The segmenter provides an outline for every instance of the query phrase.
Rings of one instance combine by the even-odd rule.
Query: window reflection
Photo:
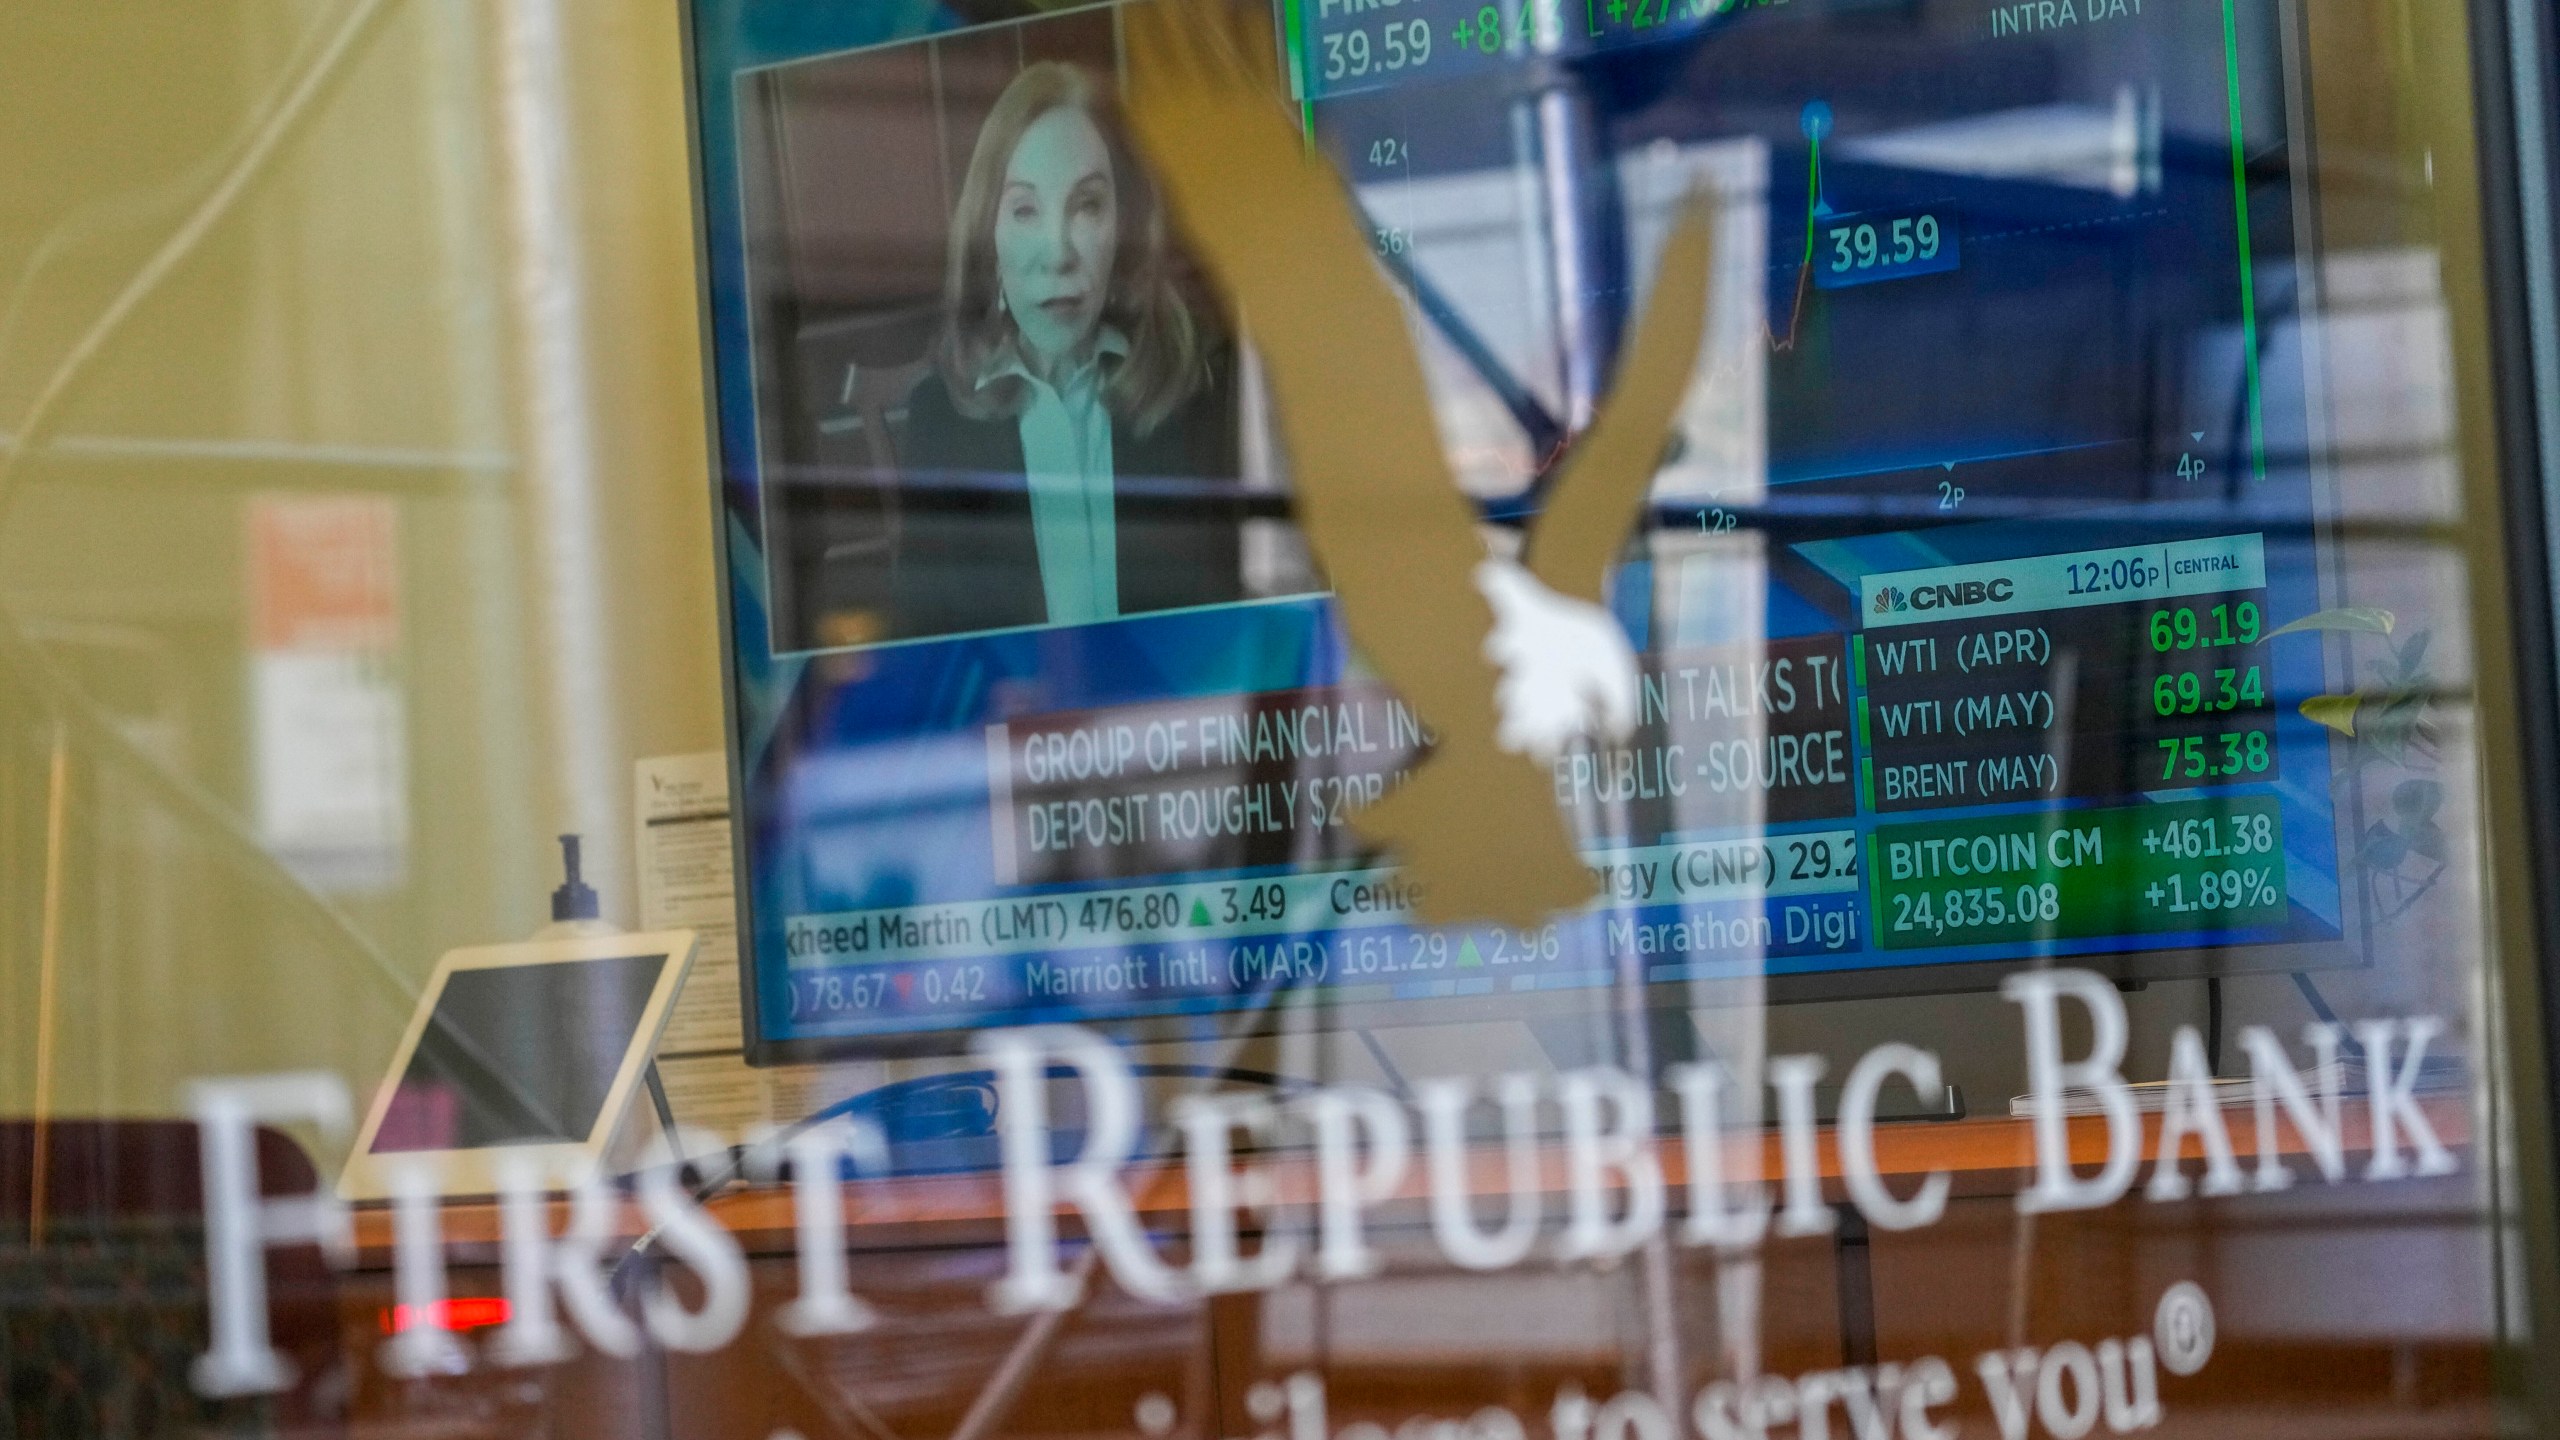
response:
[[[2502,536],[2532,527],[2483,445],[2492,371],[2464,6],[1892,3],[1258,6],[1292,124],[1356,202],[1488,553],[1515,556],[1564,446],[1602,406],[1683,196],[1715,201],[1706,343],[1606,609],[1642,657],[1635,733],[1575,744],[1544,771],[1596,897],[1544,927],[1420,926],[1406,880],[1350,824],[1428,756],[1430,736],[1342,633],[1294,511],[1280,365],[1201,264],[1118,113],[1143,86],[1125,7],[693,8],[705,334],[688,331],[675,14],[600,33],[522,0],[487,15],[412,3],[285,20],[220,6],[147,37],[115,15],[0,19],[40,66],[0,146],[27,162],[0,231],[0,1055],[0,1337],[20,1429],[130,1435],[198,1425],[457,1434],[564,1425],[764,1436],[1092,1433],[1370,1440],[1972,1434],[2490,1432],[2530,1398],[2499,1369],[2542,1291],[2537,1063],[2505,1039],[2531,970],[2515,666]],[[212,1339],[204,1156],[179,1087],[206,1077],[317,1071],[363,1102],[443,951],[533,934],[559,832],[587,834],[613,922],[740,930],[703,965],[611,1167],[628,1175],[669,1120],[734,1138],[830,1113],[877,1129],[894,1179],[847,1153],[848,1286],[880,1315],[862,1334],[793,1333],[775,1318],[807,1285],[793,1177],[704,1151],[689,1176],[752,1277],[736,1338],[707,1356],[607,1357],[570,1316],[571,1361],[503,1368],[505,1220],[489,1196],[445,1198],[443,1309],[401,1310],[396,1213],[362,1210],[351,1264],[278,1245],[267,1315],[297,1374],[278,1400],[213,1401],[182,1384]],[[1298,1263],[1248,1292],[1143,1300],[1071,1215],[1058,1260],[1086,1295],[1063,1317],[1005,1314],[1004,1091],[980,1036],[1033,1021],[1092,1027],[1133,1067],[1138,1128],[1116,1177],[1167,1274],[1201,1265],[1196,1100],[1271,1103],[1231,1136],[1240,1267],[1298,1246]],[[2083,972],[2097,987],[2056,1008],[2062,1060],[2109,1048],[2144,1141],[2118,1199],[2040,1214],[2033,1011],[2003,980]],[[1649,1096],[1665,1223],[1604,1265],[1559,1259],[1577,1204],[1567,1078],[1614,1068]],[[1326,1280],[1315,1096],[1356,1085],[1411,1126],[1409,1171],[1363,1212],[1378,1274]],[[1534,1195],[1536,1236],[1516,1263],[1470,1269],[1434,1229],[1428,1122],[1463,1116],[1465,1215],[1483,1237]],[[595,1253],[616,1305],[705,1293],[656,1222],[616,1202]],[[326,1186],[343,1143],[285,1124],[256,1142],[272,1195]],[[1843,1139],[1867,1128],[1892,1203],[1947,1177],[1943,1211],[1906,1230],[1851,1189]],[[464,1339],[470,1371],[398,1379],[384,1348],[433,1313]],[[443,1147],[488,1119],[430,1086],[381,1148]],[[514,1050],[573,1061],[580,1027],[532,999],[493,1009]],[[2096,1187],[2118,1121],[2080,1084],[2054,1129]],[[1042,1074],[1053,1159],[1103,1119],[1088,1076]],[[636,759],[728,746],[683,806],[624,781]],[[1768,1183],[1766,1236],[1697,1231],[1707,1150],[1737,1214]],[[1941,1086],[1894,1069],[1848,1125],[1860,1061],[1898,1044],[1932,1056]],[[1714,1125],[1691,1126],[1680,1066],[1720,1066]],[[2157,1141],[2178,1104],[2185,1196],[2161,1199]],[[1507,1148],[1501,1077],[1538,1095]],[[737,829],[686,854],[656,838],[683,824]],[[2458,1168],[2432,1175],[2414,1114]]]

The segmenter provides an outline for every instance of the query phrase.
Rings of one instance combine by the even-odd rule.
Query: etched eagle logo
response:
[[[1638,521],[1696,362],[1705,322],[1710,233],[1704,200],[1690,200],[1662,253],[1654,289],[1594,424],[1559,458],[1519,562],[1490,555],[1440,444],[1421,363],[1394,292],[1367,248],[1367,228],[1337,175],[1290,123],[1267,33],[1235,24],[1228,5],[1163,1],[1127,11],[1132,126],[1202,264],[1242,317],[1265,362],[1291,470],[1297,519],[1329,582],[1347,638],[1435,734],[1433,748],[1404,784],[1352,817],[1363,839],[1392,851],[1418,889],[1417,911],[1430,924],[1485,920],[1524,926],[1591,899],[1595,887],[1559,811],[1545,764],[1578,736],[1623,741],[1637,721],[1639,680],[1633,648],[1603,605],[1606,574]]]

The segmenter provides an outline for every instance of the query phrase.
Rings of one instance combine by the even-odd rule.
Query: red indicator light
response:
[[[505,1324],[510,1312],[507,1300],[496,1297],[464,1297],[439,1302],[431,1309],[443,1322],[443,1328],[457,1333]],[[411,1307],[404,1304],[390,1307],[381,1313],[381,1328],[384,1334],[398,1334],[411,1327]]]

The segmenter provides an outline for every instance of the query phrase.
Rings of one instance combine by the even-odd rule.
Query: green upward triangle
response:
[[[1468,937],[1463,942],[1456,961],[1457,968],[1479,968],[1485,963],[1473,937]]]
[[[1189,923],[1197,928],[1211,925],[1212,919],[1204,900],[1195,900]]]

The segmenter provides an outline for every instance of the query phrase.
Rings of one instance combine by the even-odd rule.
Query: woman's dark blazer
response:
[[[890,635],[901,638],[1043,623],[1048,619],[1025,476],[1025,459],[1016,418],[977,420],[960,415],[939,372],[929,372],[912,393],[898,446],[900,522],[892,559]],[[1123,615],[1243,599],[1236,427],[1231,392],[1225,384],[1206,385],[1144,437],[1115,417],[1112,442],[1119,603]]]

